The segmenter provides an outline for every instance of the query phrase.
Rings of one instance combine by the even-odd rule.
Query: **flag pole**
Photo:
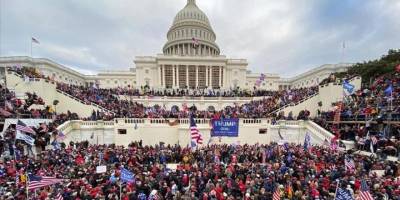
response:
[[[30,55],[32,59],[32,49],[33,43],[32,45],[33,41],[32,43],[32,38],[31,36],[30,45]]]
[[[337,195],[337,191],[339,186],[340,180],[338,180],[337,187],[336,187],[334,199],[336,199]]]
[[[390,98],[390,110],[392,114],[393,104],[392,103],[393,102],[393,88],[391,89],[391,98]],[[393,86],[392,86],[393,87]]]
[[[120,180],[120,184],[119,187],[120,185],[119,192],[119,199],[121,199],[122,195],[122,183]]]
[[[28,200],[29,198],[29,191],[28,187],[29,179],[28,173],[26,173],[26,178],[27,176],[26,183],[26,194]]]

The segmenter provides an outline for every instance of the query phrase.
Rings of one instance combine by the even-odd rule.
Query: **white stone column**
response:
[[[177,78],[176,76],[177,82],[176,84],[177,86],[178,89],[180,87],[179,78],[179,69],[180,65],[177,65],[176,68],[177,72],[176,73]]]
[[[176,85],[175,80],[175,65],[172,65],[172,80],[173,78],[172,84],[172,88],[175,88]]]
[[[183,46],[183,53],[181,54],[185,55],[185,51],[186,47],[185,49],[186,44],[181,45]]]
[[[222,76],[220,75],[222,75],[221,71],[222,73],[222,66],[219,66],[219,86],[221,89],[222,80]]]
[[[198,70],[199,66],[196,65],[195,67],[196,71],[196,84],[195,85],[197,89],[198,86]]]
[[[226,81],[228,77],[227,74],[228,74],[226,68],[222,66],[222,73],[223,71],[222,75],[223,73],[222,81],[222,85],[221,83],[222,87],[226,87],[227,85],[227,81]],[[238,84],[239,86],[239,83]]]
[[[159,86],[162,86],[161,82],[162,84],[161,70],[161,66],[159,66],[158,69],[158,79],[157,77]]]
[[[165,65],[162,65],[163,74],[162,72],[163,76],[162,77],[163,82],[162,80],[163,84],[163,88],[166,88],[165,75]]]
[[[189,66],[187,64],[186,66],[186,84],[188,88],[189,86],[189,72],[188,74],[189,69],[188,71]]]
[[[207,88],[209,84],[208,75],[209,70],[209,66],[205,66],[206,72],[206,86]]]
[[[211,88],[213,87],[212,84],[212,66],[210,66],[210,82],[209,80]]]

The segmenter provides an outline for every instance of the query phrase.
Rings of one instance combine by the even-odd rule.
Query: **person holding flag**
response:
[[[353,94],[354,94],[354,90],[355,86],[349,83],[348,80],[345,80],[343,84],[343,88],[344,94],[345,96],[349,96]]]
[[[307,132],[305,136],[304,143],[304,150],[309,151],[311,146],[311,137],[309,132]]]
[[[363,200],[374,200],[374,199],[370,193],[369,191],[369,187],[365,179],[362,179],[361,181],[361,185],[360,192],[358,198],[358,199]]]
[[[390,105],[390,110],[392,110],[393,106],[393,86],[391,83],[384,91],[384,92],[386,96],[391,96],[389,97]]]
[[[199,130],[196,124],[193,114],[191,115],[190,116],[190,128],[189,126],[190,131],[190,135],[191,141],[190,145],[192,149],[203,143],[203,140],[202,135]]]
[[[345,165],[346,171],[349,171],[350,173],[354,172],[356,168],[355,165],[354,161],[349,155],[345,155],[344,163]]]

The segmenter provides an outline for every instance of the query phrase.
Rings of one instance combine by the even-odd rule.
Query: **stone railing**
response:
[[[58,125],[57,130],[62,132],[65,134],[67,134],[73,130],[82,129],[113,129],[114,127],[114,121],[104,121],[100,120],[96,121],[91,121],[75,120],[71,120],[65,122],[59,126]]]
[[[56,89],[57,92],[62,94],[79,102],[86,105],[91,105],[97,108],[103,112],[115,114],[115,112],[113,112],[95,103],[91,102],[85,102],[80,99],[73,96],[69,94],[58,89]]]
[[[123,123],[128,124],[167,124],[171,123],[184,124],[189,124],[190,120],[187,118],[183,118],[179,119],[171,118],[166,119],[162,118],[149,119],[135,118],[117,118],[113,120],[115,124]],[[242,124],[250,124],[248,125],[255,124],[261,124],[270,123],[270,119],[263,118],[259,118],[257,119],[239,119],[239,123]],[[198,118],[196,119],[195,120],[196,124],[210,124],[211,120],[212,119],[206,119]]]
[[[317,92],[313,94],[306,97],[299,101],[295,103],[292,103],[286,104],[283,106],[282,106],[275,110],[269,113],[269,115],[276,113],[278,113],[286,108],[291,107],[297,106],[298,105],[318,95],[319,93]]]
[[[56,89],[57,92],[66,96],[85,105],[91,105],[95,107],[104,112],[115,114],[115,113],[99,105],[92,102],[87,102],[89,103],[82,101],[82,100],[75,97],[62,91],[58,89]],[[28,81],[33,82],[41,82],[41,81],[46,83],[51,84],[56,86],[57,84],[56,82],[48,79],[42,78],[27,78]],[[6,73],[11,74],[20,78],[23,79],[24,77],[17,73],[12,71],[9,71]],[[25,81],[24,79],[23,81]]]

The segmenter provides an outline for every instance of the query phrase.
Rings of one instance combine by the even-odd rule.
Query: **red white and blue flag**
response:
[[[355,170],[355,164],[353,159],[352,158],[351,159],[349,155],[345,155],[344,163],[345,165],[346,170],[350,172],[354,172]]]
[[[361,188],[359,196],[359,199],[364,200],[374,200],[374,199],[371,194],[370,195],[369,188],[367,183],[364,178],[362,181],[361,179]]]
[[[30,190],[39,188],[47,186],[52,185],[59,183],[63,181],[63,179],[59,179],[54,177],[37,176],[33,175],[29,174],[31,175],[28,175],[28,189]]]
[[[281,198],[281,196],[279,186],[277,186],[273,194],[273,200],[280,200]]]
[[[56,200],[63,200],[63,197],[61,193],[58,193],[56,197]]]
[[[33,129],[28,126],[20,120],[19,119],[16,125],[16,130],[19,131],[27,133],[30,133],[35,135],[36,133]]]
[[[31,40],[33,43],[40,44],[40,43],[37,39],[36,40],[33,36]]]
[[[202,135],[199,130],[194,119],[193,115],[191,115],[190,120],[190,126],[191,142],[191,146],[192,148],[197,146],[198,145],[203,143],[203,140]]]

